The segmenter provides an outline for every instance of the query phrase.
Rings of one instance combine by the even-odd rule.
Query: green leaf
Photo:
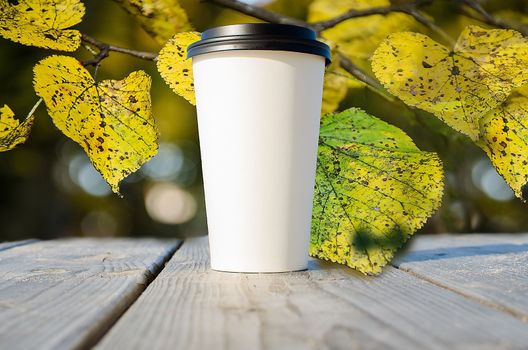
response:
[[[192,30],[192,26],[185,11],[181,6],[179,0],[113,0],[119,4],[130,14],[139,21],[140,24],[145,30],[149,34],[160,44],[164,44],[167,40],[177,33]]]
[[[347,265],[366,274],[377,274],[392,258],[396,250],[418,229],[423,225],[428,217],[440,206],[443,188],[443,172],[441,162],[435,153],[420,151],[408,136],[400,130],[358,109],[350,109],[338,114],[329,114],[322,119],[317,166],[310,253],[315,257]]]
[[[12,2],[12,4],[6,0],[0,0],[0,36],[25,45],[33,46],[64,51],[74,51],[79,47],[81,40],[81,34],[76,30],[68,29],[68,28],[81,22],[85,9],[83,3],[78,0],[21,0]]]
[[[135,171],[157,153],[158,134],[152,114],[150,94],[151,79],[144,71],[133,72],[123,80],[105,80],[97,83],[76,58],[64,56],[51,56],[40,61],[34,68],[34,85],[36,93],[43,99],[54,123],[64,134],[83,147],[95,168],[99,171],[115,193],[119,193],[119,182]]]

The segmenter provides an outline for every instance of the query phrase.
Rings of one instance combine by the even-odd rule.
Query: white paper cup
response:
[[[189,47],[189,56],[193,58],[193,69],[196,98],[212,270],[235,272],[281,272],[307,269],[312,206],[325,60],[329,61],[329,51],[327,46],[315,40],[315,33],[305,28],[283,25],[249,24],[215,28],[203,33],[202,40]]]

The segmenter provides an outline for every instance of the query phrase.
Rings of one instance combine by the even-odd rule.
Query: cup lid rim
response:
[[[200,40],[193,43],[187,48],[187,57],[189,58],[208,53],[221,51],[240,50],[269,50],[290,51],[318,55],[324,57],[327,65],[331,62],[330,48],[324,43],[316,39],[316,33],[310,28],[286,24],[254,23],[247,23],[215,27],[205,30],[202,34]]]

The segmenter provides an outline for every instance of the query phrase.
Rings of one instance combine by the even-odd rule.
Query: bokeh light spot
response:
[[[72,158],[69,164],[69,173],[73,182],[79,186],[82,190],[91,195],[99,197],[105,196],[111,194],[111,189],[102,177],[93,166],[85,154],[81,153]]]
[[[158,153],[146,164],[143,166],[141,171],[150,178],[156,180],[174,180],[182,169],[184,158],[183,152],[181,150],[177,145],[169,143],[162,143],[159,147]]]
[[[500,176],[487,158],[483,158],[474,164],[471,171],[472,180],[476,187],[486,194],[489,197],[498,201],[507,201],[512,200],[515,196],[513,192],[501,176]]]
[[[168,183],[157,183],[148,189],[145,196],[145,207],[147,212],[152,219],[160,223],[167,224],[179,224],[190,220],[195,216],[197,208],[197,203],[193,196],[187,191],[174,184]]]

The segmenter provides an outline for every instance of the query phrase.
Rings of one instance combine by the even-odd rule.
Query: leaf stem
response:
[[[26,119],[28,119],[35,111],[43,101],[43,100],[44,99],[40,98],[39,99],[30,111],[27,116]]]

